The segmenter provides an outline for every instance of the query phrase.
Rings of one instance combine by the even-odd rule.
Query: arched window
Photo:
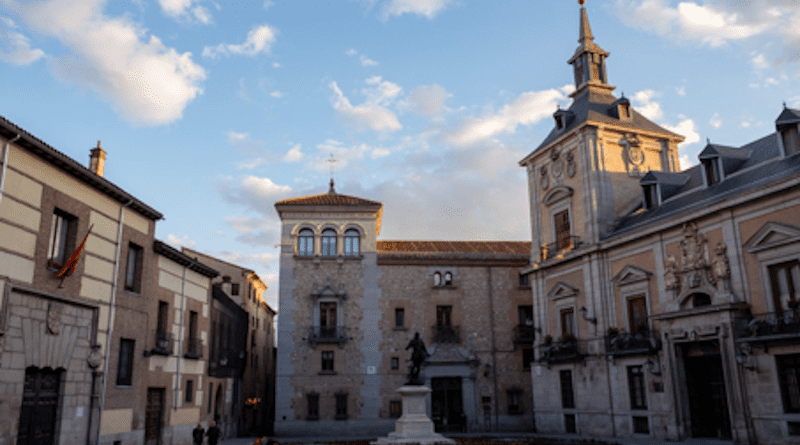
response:
[[[433,275],[433,282],[434,286],[441,286],[442,282],[441,272],[435,272]]]
[[[297,251],[299,256],[312,256],[314,252],[314,238],[312,230],[308,229],[304,229],[299,232],[298,241]]]
[[[321,256],[335,256],[337,248],[336,247],[336,232],[331,229],[327,229],[322,232]]]
[[[452,284],[452,275],[450,272],[446,272],[444,275],[444,281],[443,285],[446,286],[451,286]]]
[[[345,232],[344,245],[344,252],[345,256],[358,256],[360,253],[360,249],[359,242],[360,240],[358,231],[354,229],[350,229]]]

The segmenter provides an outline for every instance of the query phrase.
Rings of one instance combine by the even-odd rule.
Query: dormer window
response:
[[[630,118],[630,106],[627,104],[620,104],[619,107],[619,112],[620,118],[621,120],[625,120]]]
[[[558,114],[554,116],[556,124],[556,128],[559,130],[563,130],[565,126],[564,121],[565,120],[563,115],[559,114]]]
[[[645,209],[650,209],[654,208],[658,206],[660,202],[659,197],[659,193],[657,184],[651,184],[643,186],[644,199],[644,203]]]
[[[703,169],[705,176],[707,186],[711,186],[716,184],[721,181],[721,172],[719,166],[719,158],[715,157],[715,158],[706,159],[702,160]]]

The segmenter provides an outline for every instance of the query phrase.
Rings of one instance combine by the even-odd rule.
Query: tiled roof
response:
[[[492,254],[519,255],[530,256],[531,242],[504,241],[377,241],[377,249],[378,253],[429,254],[433,255],[442,254]]]
[[[276,202],[275,206],[282,205],[317,205],[340,206],[383,206],[380,202],[374,201],[352,196],[329,192],[327,193],[287,199]]]
[[[587,88],[576,96],[568,110],[572,115],[563,129],[554,128],[541,144],[536,148],[534,152],[548,145],[558,138],[586,121],[602,124],[609,124],[633,130],[641,130],[668,135],[677,138],[683,137],[659,126],[646,118],[631,107],[631,120],[621,120],[616,117],[615,104],[618,99],[609,93],[605,93],[591,88]]]

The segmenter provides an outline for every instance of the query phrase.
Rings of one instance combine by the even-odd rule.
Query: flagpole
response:
[[[94,223],[89,228],[89,229],[84,239],[76,250],[72,254],[56,275],[61,280],[57,288],[62,288],[64,280],[68,277],[72,275],[77,267],[77,264],[82,254],[89,235],[91,233]]]

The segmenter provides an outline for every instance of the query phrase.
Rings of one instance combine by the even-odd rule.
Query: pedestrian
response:
[[[219,439],[221,435],[220,429],[216,426],[216,422],[212,422],[205,434],[208,438],[208,445],[217,445]]]
[[[205,431],[200,423],[198,423],[196,428],[192,431],[194,445],[202,445],[204,436],[205,435]]]

